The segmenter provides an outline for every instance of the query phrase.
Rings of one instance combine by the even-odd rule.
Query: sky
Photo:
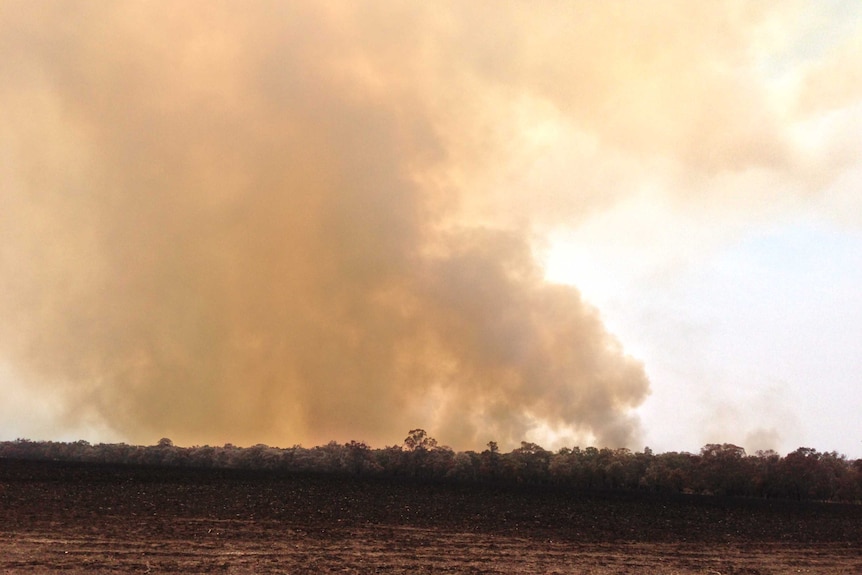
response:
[[[862,6],[855,2],[488,2],[98,2],[7,1],[0,7],[0,437],[151,444],[166,436],[179,445],[316,445],[360,439],[376,446],[399,444],[417,426],[456,450],[482,449],[489,440],[508,450],[527,440],[551,449],[572,445],[696,452],[709,442],[787,453],[801,446],[862,458],[862,77]]]

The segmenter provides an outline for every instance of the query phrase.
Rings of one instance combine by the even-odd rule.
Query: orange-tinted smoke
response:
[[[68,422],[93,413],[131,441],[145,443],[167,435],[179,443],[304,444],[361,439],[378,445],[399,442],[406,430],[420,426],[455,448],[479,448],[490,439],[514,446],[538,425],[573,430],[604,445],[633,445],[639,429],[631,412],[649,392],[642,365],[626,355],[575,289],[547,284],[531,251],[530,228],[473,220],[459,211],[472,194],[457,179],[474,163],[487,171],[500,142],[469,151],[478,131],[458,133],[458,119],[495,106],[469,94],[476,74],[506,73],[469,62],[445,66],[462,33],[444,15],[396,4],[377,14],[372,8],[274,3],[122,3],[109,5],[14,2],[4,4],[0,56],[6,79],[0,86],[3,128],[0,287],[0,357],[41,394],[62,397]]]

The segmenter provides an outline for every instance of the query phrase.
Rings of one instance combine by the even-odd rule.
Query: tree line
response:
[[[495,442],[488,442],[486,450],[457,452],[440,444],[421,429],[410,430],[402,444],[377,449],[357,440],[342,444],[333,441],[323,446],[279,448],[260,444],[249,447],[237,447],[232,445],[180,447],[165,437],[153,446],[75,442],[32,441],[25,439],[0,442],[0,458],[30,459],[194,468],[262,470],[290,473],[311,473],[477,483],[546,485],[585,490],[623,490],[805,500],[861,502],[862,498],[862,460],[850,460],[835,452],[822,452],[802,447],[784,456],[770,450],[747,454],[743,448],[730,444],[707,444],[696,454],[684,452],[653,453],[648,447],[642,452],[619,449],[588,447],[563,448],[553,453],[534,443],[525,442],[508,453],[501,452]]]

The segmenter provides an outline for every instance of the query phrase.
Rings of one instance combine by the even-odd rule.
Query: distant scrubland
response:
[[[501,452],[492,440],[484,451],[457,451],[440,445],[422,429],[410,430],[402,444],[377,449],[357,440],[342,444],[335,442],[311,448],[299,446],[280,448],[260,444],[249,447],[237,447],[232,445],[179,447],[166,437],[153,446],[75,442],[33,441],[25,439],[0,442],[0,458],[69,461],[92,463],[220,469],[237,469],[284,473],[306,473],[401,478],[418,480],[493,484],[550,485],[581,490],[619,490],[805,500],[862,502],[862,460],[851,460],[840,454],[802,447],[784,456],[772,451],[759,451],[748,455],[743,448],[730,444],[707,444],[696,454],[684,452],[653,453],[648,447],[643,451],[589,447],[562,448],[554,453],[534,443],[522,442],[520,447],[507,453]]]

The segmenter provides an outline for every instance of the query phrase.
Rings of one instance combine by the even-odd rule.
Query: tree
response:
[[[688,453],[670,452],[651,456],[649,463],[640,480],[640,485],[652,491],[671,492],[683,492],[687,489],[691,489],[693,472],[695,465],[696,457]]]
[[[699,482],[698,491],[720,495],[751,495],[756,491],[753,485],[754,467],[753,461],[747,459],[744,448],[731,444],[708,444],[702,448],[697,473]]]
[[[751,481],[754,495],[766,498],[780,496],[780,473],[781,457],[775,450],[757,450],[754,456],[748,456],[752,463],[751,471],[752,475]]]
[[[811,499],[817,497],[820,454],[813,448],[801,447],[789,454],[781,461],[780,476],[784,495],[797,499]]]
[[[487,445],[488,448],[481,453],[480,458],[479,474],[483,477],[495,480],[498,478],[500,471],[500,464],[501,456],[498,445],[496,441],[489,441]]]
[[[408,451],[429,451],[437,447],[437,440],[428,436],[425,430],[421,429],[414,429],[409,431],[407,436],[404,441],[404,448]]]
[[[365,443],[353,440],[344,445],[341,465],[344,470],[356,475],[380,471],[380,466],[374,461],[371,448]]]
[[[549,476],[548,470],[551,457],[551,453],[537,444],[528,442],[522,441],[521,446],[506,456],[505,460],[508,474],[518,482],[539,483],[546,481]]]

